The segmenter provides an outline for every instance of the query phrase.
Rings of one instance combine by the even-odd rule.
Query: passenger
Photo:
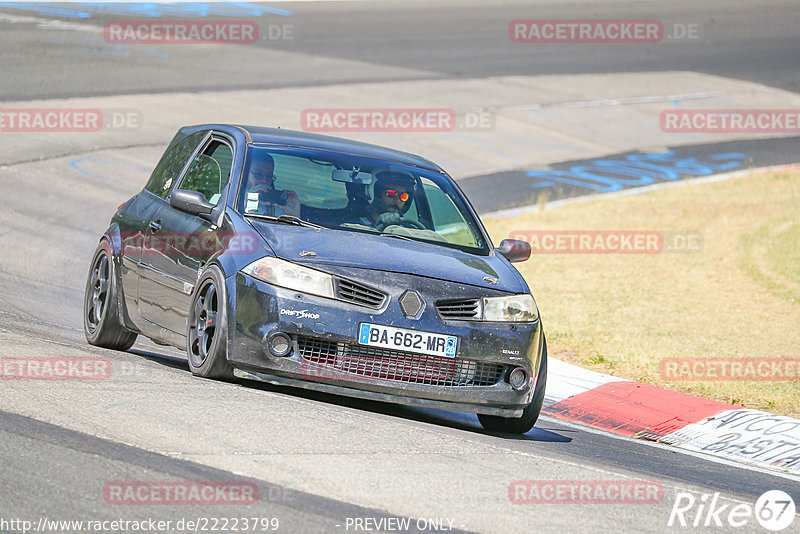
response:
[[[247,178],[245,213],[249,213],[273,216],[279,216],[285,214],[300,217],[300,202],[296,192],[289,190],[282,191],[274,189],[274,159],[268,154],[261,154],[251,162]]]

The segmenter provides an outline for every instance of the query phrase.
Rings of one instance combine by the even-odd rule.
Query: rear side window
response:
[[[197,146],[208,132],[198,132],[188,137],[166,151],[157,165],[145,187],[145,189],[163,198],[166,198],[174,181],[178,176],[189,158]]]

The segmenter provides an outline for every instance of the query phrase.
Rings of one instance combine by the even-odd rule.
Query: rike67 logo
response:
[[[796,510],[795,504],[791,496],[781,490],[770,490],[760,496],[754,505],[743,503],[733,505],[719,503],[719,493],[715,493],[711,496],[703,493],[698,499],[693,493],[682,492],[678,493],[667,523],[668,526],[692,527],[703,527],[738,528],[752,525],[753,518],[765,529],[775,532],[781,531],[789,527],[794,521]]]

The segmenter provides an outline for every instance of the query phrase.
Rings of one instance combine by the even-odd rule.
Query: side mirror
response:
[[[204,195],[200,192],[182,189],[178,189],[172,192],[170,199],[170,205],[177,209],[190,214],[199,216],[210,215],[215,206],[207,201]]]
[[[525,261],[529,259],[531,254],[531,247],[529,243],[525,241],[513,239],[504,239],[496,250],[512,263]]]

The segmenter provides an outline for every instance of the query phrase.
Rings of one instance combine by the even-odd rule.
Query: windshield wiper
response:
[[[245,216],[260,219],[278,222],[286,224],[322,229],[322,228],[326,228],[320,225],[303,220],[296,216],[284,214],[277,217],[267,215],[251,213],[246,213]]]
[[[276,218],[278,221],[289,224],[293,224],[301,226],[316,228],[320,229],[325,227],[320,225],[306,221],[296,216],[284,214]]]
[[[411,241],[420,241],[417,239],[411,238],[411,237],[399,234],[383,232],[381,232],[380,235],[383,236],[393,237],[401,239],[403,239]]]

